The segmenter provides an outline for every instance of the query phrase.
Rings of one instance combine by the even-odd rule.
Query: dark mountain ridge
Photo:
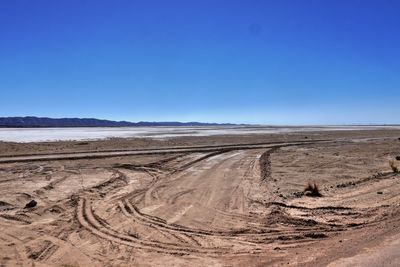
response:
[[[223,126],[236,125],[234,124],[203,123],[201,122],[150,122],[142,121],[138,122],[120,121],[105,120],[101,119],[89,118],[55,118],[39,117],[29,116],[27,117],[0,117],[0,127],[45,127],[124,127],[147,126]]]

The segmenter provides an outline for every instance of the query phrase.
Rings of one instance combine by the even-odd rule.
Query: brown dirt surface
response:
[[[373,130],[369,131],[346,131],[234,136],[183,137],[160,140],[146,139],[116,139],[82,142],[16,143],[0,143],[0,266],[400,266],[400,174],[393,172],[389,164],[390,159],[400,167],[396,157],[400,155],[400,130]],[[308,183],[318,185],[320,197],[307,196],[304,190]],[[28,205],[33,199],[37,205]]]

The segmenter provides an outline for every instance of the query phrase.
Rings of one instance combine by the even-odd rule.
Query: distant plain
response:
[[[0,141],[13,142],[35,142],[58,141],[81,140],[97,140],[111,138],[169,138],[183,136],[201,136],[224,135],[262,134],[271,134],[297,132],[326,131],[370,130],[389,129],[400,129],[400,126],[225,126],[195,127],[76,127],[54,128],[0,128]]]

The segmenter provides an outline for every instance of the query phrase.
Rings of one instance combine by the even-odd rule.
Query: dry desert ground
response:
[[[400,167],[396,157],[400,156],[400,130],[333,131],[296,133],[178,137],[159,140],[144,138],[119,138],[100,141],[74,141],[27,143],[0,142],[0,266],[400,266],[400,174],[395,172],[396,166]],[[313,196],[304,190],[308,183],[318,185],[321,196]]]

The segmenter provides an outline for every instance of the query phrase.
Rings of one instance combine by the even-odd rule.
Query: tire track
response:
[[[159,242],[138,239],[132,236],[119,233],[114,230],[108,225],[98,221],[94,215],[87,200],[82,197],[79,201],[77,209],[77,218],[80,224],[90,232],[106,240],[141,249],[145,249],[157,252],[171,254],[186,255],[194,253],[217,255],[228,254],[232,254],[237,255],[251,253],[248,251],[236,251],[234,252],[228,248],[212,247],[214,248],[195,247],[184,245],[170,244]],[[254,253],[259,250],[252,250],[251,252]]]
[[[93,159],[128,156],[141,155],[158,155],[175,154],[199,152],[215,152],[228,149],[229,150],[242,150],[266,148],[270,148],[278,146],[282,147],[285,146],[291,146],[322,143],[332,143],[337,141],[331,140],[324,140],[303,141],[283,142],[273,142],[256,144],[238,145],[232,145],[208,146],[193,148],[182,147],[176,148],[150,149],[121,151],[103,152],[85,152],[79,153],[57,154],[28,155],[8,156],[0,156],[0,163],[30,162],[39,161],[75,160],[84,159]]]
[[[133,205],[127,201],[119,201],[120,209],[124,211],[122,212],[126,215],[133,218],[137,222],[142,224],[146,226],[150,226],[158,228],[162,228],[168,231],[176,232],[193,236],[206,237],[216,237],[226,239],[234,240],[238,242],[243,242],[247,245],[254,245],[254,242],[247,240],[242,240],[238,238],[249,238],[260,237],[264,238],[269,237],[274,237],[273,231],[277,228],[270,228],[258,229],[254,227],[250,228],[238,229],[225,231],[205,230],[185,227],[181,225],[173,224],[168,224],[166,221],[156,217],[147,215],[142,213]],[[285,232],[275,232],[275,235],[285,234]],[[305,229],[308,231],[309,229]]]

